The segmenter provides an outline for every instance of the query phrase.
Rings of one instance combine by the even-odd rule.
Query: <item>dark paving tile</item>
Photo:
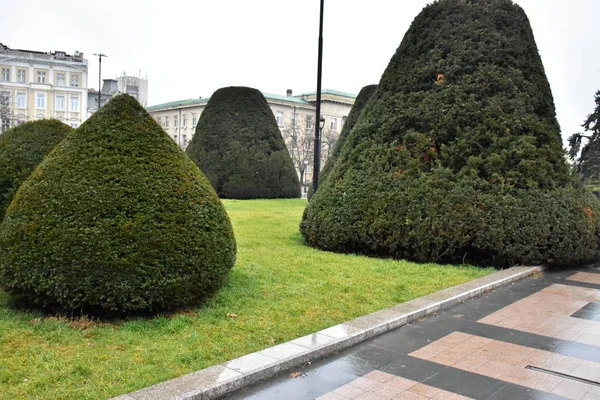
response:
[[[422,383],[448,391],[475,399],[487,399],[509,383],[503,381],[461,370],[450,367],[447,367]],[[436,364],[429,362],[425,362],[431,364]]]
[[[385,372],[408,379],[422,383],[445,370],[450,368],[444,365],[435,363],[417,358],[405,355],[403,356],[398,356],[395,360],[380,368],[379,370]]]
[[[295,378],[289,376],[289,371],[277,377],[260,384],[238,391],[224,398],[231,400],[251,399],[272,400],[310,400],[336,389],[364,375],[362,367],[357,370],[354,362],[343,356],[336,359],[327,358],[293,370],[303,372],[302,376]]]
[[[578,310],[580,311],[578,311],[572,315],[572,317],[589,320],[592,321],[600,321],[600,311],[599,311]]]
[[[589,303],[583,307],[579,310],[572,314],[571,317],[579,318],[594,321],[600,321],[600,304],[593,303]]]
[[[499,391],[489,398],[489,400],[517,400],[515,399],[524,400],[567,400],[563,397],[529,388],[511,384],[508,384],[499,390]]]
[[[563,280],[554,283],[557,283],[565,285],[574,286],[592,289],[596,289],[596,290],[600,289],[600,285],[586,282],[575,281],[569,280]]]
[[[379,369],[383,366],[397,359],[398,355],[397,353],[384,349],[371,346],[363,348],[361,347],[358,351],[354,351],[346,355],[345,358],[352,366],[353,371],[360,376],[364,375],[376,369]]]

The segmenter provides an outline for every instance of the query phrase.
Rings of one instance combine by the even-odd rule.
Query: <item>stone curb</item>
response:
[[[358,343],[462,302],[496,288],[516,281],[542,271],[542,266],[534,267],[514,267],[450,288],[378,311],[291,341],[234,359],[230,361],[201,370],[111,399],[114,400],[203,400],[214,399],[234,391],[272,377],[281,372],[335,353]]]

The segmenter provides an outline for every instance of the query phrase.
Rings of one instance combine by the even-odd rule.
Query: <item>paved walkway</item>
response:
[[[362,343],[335,355],[283,374],[260,384],[231,394],[226,399],[342,400],[429,399],[567,399],[600,400],[600,271],[597,267],[577,271],[547,272],[540,277],[528,278],[412,324],[397,329]]]

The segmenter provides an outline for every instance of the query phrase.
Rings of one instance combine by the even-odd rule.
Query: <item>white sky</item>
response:
[[[238,85],[254,87],[264,92],[282,94],[290,87],[297,94],[316,90],[316,64],[318,37],[319,0],[178,0],[164,1],[82,0],[60,4],[43,0],[0,0],[0,42],[10,47],[43,51],[81,51],[89,61],[89,87],[98,87],[98,61],[91,54],[101,52],[109,56],[103,60],[103,78],[113,78],[124,72],[149,77],[149,105],[186,98],[207,97],[220,87]],[[564,138],[581,130],[580,125],[594,107],[594,94],[600,87],[600,24],[595,23],[600,12],[600,0],[515,0],[528,14],[552,89]],[[413,19],[430,0],[325,0],[323,87],[357,94],[364,85],[377,83]]]

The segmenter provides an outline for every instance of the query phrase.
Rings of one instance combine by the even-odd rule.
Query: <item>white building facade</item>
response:
[[[72,56],[62,51],[48,52],[42,52],[27,50],[11,49],[0,43],[0,116],[3,131],[13,126],[29,121],[50,118],[55,118],[76,128],[87,118],[87,105],[88,61],[83,57],[83,53],[75,52]]]
[[[312,181],[312,168],[314,156],[314,128],[320,124],[315,124],[316,112],[316,93],[309,93],[294,96],[289,89],[285,95],[279,95],[263,93],[273,113],[287,146],[301,182],[302,192],[305,193]],[[176,101],[147,107],[148,111],[178,145],[185,149],[195,133],[196,125],[209,98],[200,98]],[[321,152],[322,157],[321,166],[323,166],[333,148],[345,121],[355,100],[355,95],[334,90],[324,89],[321,95],[321,114],[325,119],[325,125],[322,131],[321,140],[322,145]]]

